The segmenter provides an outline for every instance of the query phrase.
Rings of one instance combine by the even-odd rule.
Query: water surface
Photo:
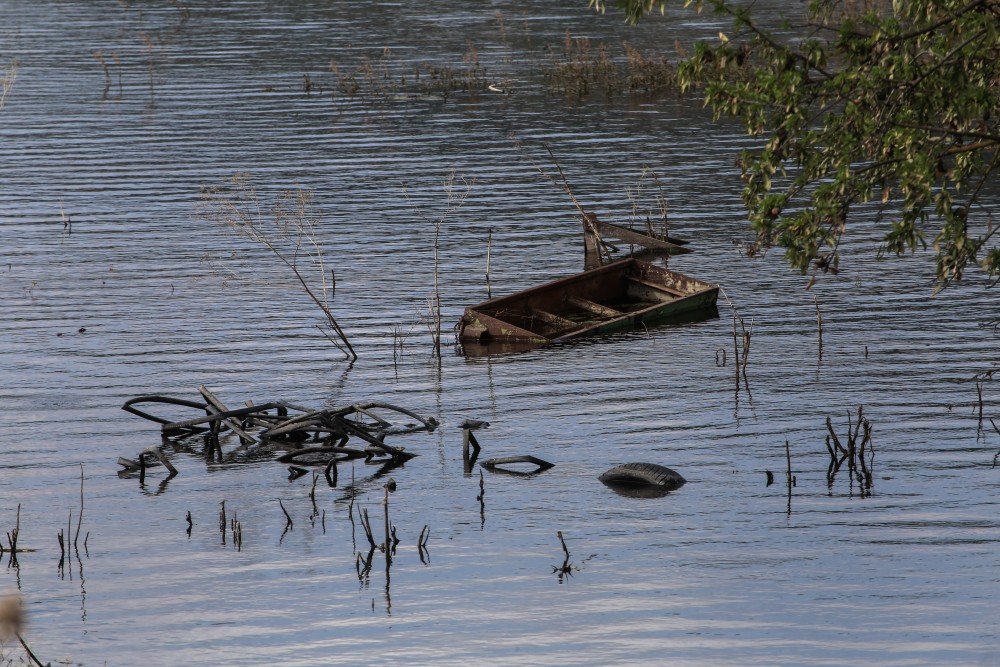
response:
[[[0,9],[0,58],[20,61],[20,76],[0,116],[0,439],[0,530],[9,531],[21,504],[21,567],[0,567],[0,588],[22,590],[32,615],[28,638],[42,659],[96,665],[413,663],[418,664],[998,664],[998,476],[991,464],[1000,439],[977,428],[973,375],[997,360],[997,337],[981,324],[997,316],[996,295],[973,281],[932,297],[930,256],[876,261],[877,229],[861,215],[838,276],[824,275],[809,292],[776,252],[748,260],[735,154],[753,142],[734,125],[712,122],[695,98],[567,100],[543,86],[546,47],[560,49],[566,33],[648,48],[718,32],[719,26],[678,12],[671,33],[658,18],[633,29],[587,12],[585,3],[189,3],[187,15],[172,4],[7,1]],[[582,203],[609,220],[626,222],[643,165],[656,169],[668,192],[672,233],[691,239],[696,253],[670,259],[670,267],[719,284],[754,329],[748,372],[752,396],[734,391],[730,311],[723,301],[721,318],[510,355],[466,358],[448,342],[440,363],[433,357],[424,314],[433,291],[435,223],[449,206],[444,182],[471,183],[466,199],[441,224],[439,276],[446,328],[486,295],[485,266],[490,233],[492,294],[507,294],[581,269],[582,240],[572,203],[535,166],[550,170],[541,142],[551,145]],[[291,482],[278,462],[207,464],[197,446],[172,452],[177,478],[119,479],[115,460],[159,443],[158,429],[118,409],[131,396],[156,392],[192,398],[204,383],[231,404],[280,398],[319,407],[370,399],[396,402],[443,421],[438,432],[398,438],[420,457],[391,472],[399,485],[390,509],[402,543],[388,573],[378,552],[370,576],[359,580],[355,560],[365,538],[348,520],[349,492],[319,486],[313,520],[308,477]],[[337,281],[336,313],[362,358],[349,366],[314,329],[319,313],[271,256],[206,219],[198,192],[247,171],[265,198],[295,186],[309,190]],[[830,415],[841,432],[859,404],[874,424],[876,489],[862,499],[843,474],[827,488],[824,420]],[[485,474],[485,520],[480,516],[479,473],[463,475],[459,423],[468,417],[488,420],[483,457],[534,453],[557,466],[530,480]],[[633,459],[669,464],[690,480],[680,491],[658,499],[621,498],[595,479],[612,465]],[[490,81],[508,81],[515,93],[421,91],[412,72],[423,64],[465,69],[471,43]],[[78,504],[80,463],[85,474],[87,552],[60,572],[56,536]],[[345,74],[382,59],[393,90],[351,97],[338,92],[330,60]],[[381,517],[382,480],[356,465],[357,504]],[[243,551],[221,541],[217,517],[222,499],[244,526]],[[562,581],[552,571],[564,558],[555,532],[562,530],[578,570]],[[797,480],[789,510],[783,479],[787,439]],[[430,526],[429,563],[421,563],[415,543],[423,525]],[[823,311],[823,357],[818,360],[814,296]],[[394,359],[393,329],[408,333],[401,358]],[[996,390],[987,384],[985,414],[997,418]],[[285,537],[279,497],[296,521]]]

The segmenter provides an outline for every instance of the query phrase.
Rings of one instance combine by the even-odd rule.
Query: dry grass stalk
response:
[[[9,65],[5,66],[2,78],[0,78],[0,111],[5,107],[6,99],[16,80],[19,68],[19,64],[16,60],[12,60]]]
[[[648,235],[666,240],[669,236],[668,215],[668,202],[658,175],[649,166],[643,165],[639,178],[635,187],[626,186],[626,195],[631,205],[631,210],[629,216],[629,228],[634,229],[638,220],[643,217],[645,231]],[[654,181],[657,191],[654,198],[655,208],[648,208],[644,213],[640,212],[642,205],[642,197],[647,177]],[[652,223],[652,218],[657,218],[662,224],[662,230],[657,232]]]
[[[81,527],[84,508],[84,475],[83,466],[81,462],[80,467],[80,509],[78,515],[78,520],[74,537],[73,545],[78,554],[78,544]]]
[[[746,392],[750,393],[750,389],[746,370],[751,346],[754,323],[754,318],[751,318],[749,330],[746,326],[744,318],[739,315],[734,305],[729,298],[724,289],[719,290],[733,311],[733,337],[735,369],[736,392],[739,393],[741,375]],[[742,353],[741,355],[740,338],[737,331],[737,323],[739,325],[742,341]]]
[[[452,170],[444,180],[443,187],[447,197],[445,210],[436,218],[433,251],[434,270],[433,275],[433,294],[428,303],[428,314],[425,320],[428,324],[431,331],[434,352],[437,357],[441,358],[442,321],[439,270],[439,256],[441,232],[442,227],[448,218],[457,212],[464,204],[475,183],[463,177],[461,179],[462,189],[456,188],[456,174]]]
[[[816,311],[818,335],[818,358],[822,360],[823,348],[822,321],[822,316],[816,296],[814,296],[814,303]]]
[[[315,216],[310,209],[312,194],[301,187],[281,193],[273,203],[263,202],[247,173],[236,173],[229,180],[229,185],[223,188],[212,187],[202,188],[201,199],[213,220],[226,226],[244,238],[264,246],[291,271],[305,293],[322,312],[329,331],[317,325],[322,334],[351,360],[357,359],[357,354],[333,314],[332,303],[336,289],[335,273],[327,270],[323,249],[317,237]],[[311,271],[304,273],[303,262],[309,262]]]

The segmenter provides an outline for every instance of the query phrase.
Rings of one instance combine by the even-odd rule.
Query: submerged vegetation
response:
[[[522,54],[525,77],[529,71],[532,78],[515,82],[510,71],[513,60],[513,47],[508,44],[507,55],[498,59],[494,53],[489,60],[483,60],[476,45],[470,41],[460,60],[415,63],[399,59],[390,47],[384,48],[378,56],[366,55],[354,66],[333,60],[328,63],[328,74],[302,74],[302,91],[309,95],[329,93],[334,99],[357,99],[370,105],[430,96],[447,98],[454,93],[502,93],[510,95],[532,86],[559,92],[576,101],[596,94],[607,98],[623,95],[654,96],[677,91],[676,67],[667,57],[643,53],[627,41],[616,49],[603,42],[593,43],[588,38],[574,37],[568,31],[562,44],[546,47],[543,56]]]
[[[353,69],[332,59],[327,67],[333,79],[303,75],[303,91],[309,94],[315,92],[322,95],[328,88],[335,100],[339,97],[356,98],[370,105],[387,103],[398,98],[405,99],[414,96],[438,95],[446,97],[451,93],[461,91],[482,91],[490,84],[489,71],[480,63],[477,48],[470,42],[460,64],[424,63],[413,64],[396,60],[390,47],[384,48],[377,59],[366,55]]]
[[[550,62],[546,64],[543,73],[546,84],[551,88],[572,97],[581,98],[598,92],[610,97],[624,93],[633,94],[652,95],[676,90],[676,67],[663,56],[645,56],[628,42],[622,44],[623,58],[603,42],[593,45],[590,39],[574,37],[567,31],[562,50],[550,49]]]

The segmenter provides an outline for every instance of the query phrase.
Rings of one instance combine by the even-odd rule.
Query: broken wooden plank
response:
[[[209,404],[206,409],[209,413],[221,414],[230,411],[206,386],[202,385],[199,388],[199,392]],[[240,437],[242,442],[246,444],[256,444],[257,440],[243,429],[239,420],[232,417],[227,417],[222,421],[235,433]]]

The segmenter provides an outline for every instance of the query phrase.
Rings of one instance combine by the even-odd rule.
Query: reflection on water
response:
[[[844,249],[841,276],[823,276],[808,293],[775,253],[749,260],[739,253],[746,234],[733,155],[753,142],[735,127],[712,123],[693,99],[568,101],[545,91],[535,56],[570,34],[658,49],[669,21],[682,41],[726,26],[678,12],[631,29],[578,3],[401,4],[12,2],[0,7],[0,60],[18,58],[19,76],[0,115],[0,435],[0,532],[10,531],[21,503],[20,567],[0,567],[0,587],[24,591],[31,616],[28,640],[43,660],[106,664],[280,664],[395,662],[453,664],[677,662],[683,664],[989,664],[997,658],[998,477],[990,465],[1000,440],[977,427],[975,375],[997,360],[996,334],[976,325],[995,316],[995,295],[969,283],[932,298],[928,256],[877,262],[878,232],[864,220]],[[442,224],[438,246],[444,322],[457,322],[465,306],[578,272],[583,248],[574,207],[511,141],[513,134],[540,165],[550,144],[582,204],[609,222],[627,223],[636,197],[653,209],[653,192],[635,192],[646,164],[656,170],[669,200],[670,233],[690,240],[694,253],[669,258],[671,269],[723,286],[753,330],[746,391],[734,392],[731,317],[620,334],[485,358],[446,348],[440,362],[432,356],[425,316],[434,285],[435,222],[449,205],[444,185],[452,173],[475,183],[463,206]],[[441,429],[394,440],[419,456],[394,470],[390,520],[400,541],[394,554],[372,553],[357,516],[366,509],[377,533],[386,476],[362,463],[340,464],[336,489],[299,478],[266,456],[219,457],[194,438],[168,451],[179,475],[151,467],[144,482],[117,476],[115,460],[159,443],[159,429],[118,409],[127,398],[148,393],[184,396],[204,383],[229,402],[278,399],[320,407],[383,399],[440,419]],[[244,170],[269,194],[298,185],[311,191],[337,281],[335,313],[361,357],[352,367],[315,330],[315,307],[266,251],[230,238],[198,210],[198,192]],[[826,416],[839,425],[862,404],[872,424],[876,479],[871,497],[863,498],[841,478],[827,486]],[[609,465],[636,460],[669,464],[692,483],[664,498],[617,496],[596,479]],[[463,475],[461,422],[487,419],[480,460],[532,453],[556,466],[535,477]],[[488,80],[511,81],[512,95],[482,90],[420,90],[430,64],[467,76],[471,43]],[[78,504],[80,462],[85,466],[87,554],[59,574],[56,535]],[[221,501],[242,526],[242,549],[220,545],[218,515]],[[560,585],[551,568],[563,559],[559,530],[580,569]],[[785,439],[797,482],[787,513]],[[814,294],[823,312],[823,357],[818,359]],[[997,418],[996,390],[986,383],[984,412]],[[365,93],[351,96],[341,90],[352,73]],[[764,471],[782,471],[768,488]]]

